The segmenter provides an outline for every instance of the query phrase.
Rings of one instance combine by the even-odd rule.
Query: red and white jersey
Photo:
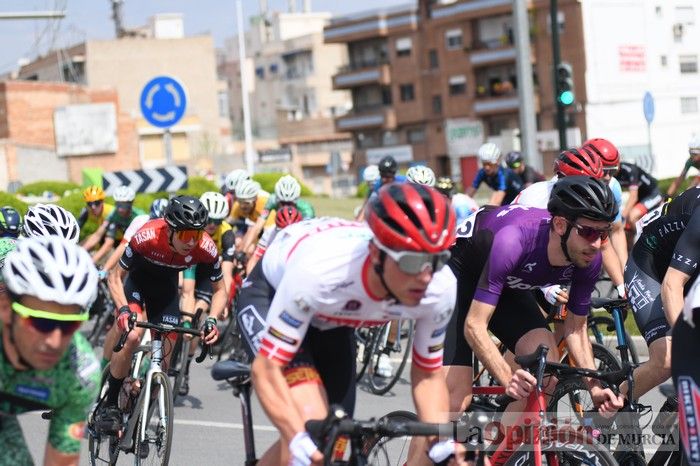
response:
[[[534,183],[521,191],[511,203],[512,204],[518,204],[533,207],[547,209],[547,205],[549,200],[552,189],[558,179],[555,175],[552,179],[545,181]]]
[[[377,325],[400,318],[415,320],[416,331],[413,346],[413,363],[425,370],[437,370],[442,366],[443,346],[446,328],[455,305],[456,295],[456,279],[448,266],[434,274],[425,296],[417,306],[409,307],[373,295],[367,286],[368,273],[371,267],[368,245],[373,236],[367,224],[334,218],[320,218],[305,221],[289,226],[279,232],[262,259],[263,274],[275,291],[266,319],[267,329],[261,341],[260,354],[286,365],[290,362],[301,344],[309,325],[322,329],[343,326],[359,327]]]
[[[146,214],[142,214],[144,215],[139,215],[133,219],[129,226],[125,231],[122,239],[122,243],[128,243],[134,235],[144,224],[150,220],[150,215]]]

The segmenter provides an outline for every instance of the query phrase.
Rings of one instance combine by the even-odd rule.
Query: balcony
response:
[[[334,90],[348,89],[367,84],[373,84],[388,85],[391,83],[390,70],[387,59],[378,60],[362,62],[340,68],[338,73],[333,78],[333,86]]]
[[[335,120],[335,127],[338,132],[352,131],[360,129],[371,128],[377,128],[392,129],[396,127],[396,117],[395,110],[391,107],[383,105],[374,105],[355,109],[351,112]]]
[[[498,92],[481,92],[477,91],[473,107],[476,114],[481,116],[485,115],[505,113],[511,113],[518,112],[520,104],[516,88],[515,90],[512,86],[509,89]],[[539,112],[540,108],[539,101],[539,96],[535,94],[534,99],[535,111]]]

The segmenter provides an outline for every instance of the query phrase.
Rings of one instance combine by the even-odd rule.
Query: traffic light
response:
[[[573,71],[572,67],[569,63],[563,62],[557,66],[556,74],[557,80],[556,85],[558,102],[563,106],[569,106],[573,103],[575,99],[573,77]]]

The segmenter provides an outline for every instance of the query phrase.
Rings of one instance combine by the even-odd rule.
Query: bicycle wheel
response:
[[[614,333],[611,338],[604,339],[604,335],[606,331],[610,332],[614,332],[614,322],[612,318],[607,316],[594,316],[589,324],[589,328],[593,334],[596,342],[604,346],[614,354],[618,354],[617,343]],[[633,364],[639,365],[639,357],[633,340],[626,330],[624,332],[625,339],[627,343],[630,359]]]
[[[414,321],[409,319],[401,320],[397,335],[397,340],[395,344],[398,351],[402,351],[400,362],[398,366],[391,377],[387,378],[377,377],[374,372],[378,364],[379,358],[385,351],[389,350],[389,354],[398,352],[392,348],[387,348],[388,344],[383,337],[384,332],[379,332],[373,342],[370,352],[370,362],[368,368],[368,378],[370,389],[375,395],[382,395],[387,393],[397,382],[400,378],[407,361],[412,345],[414,333]],[[405,346],[400,343],[404,330],[406,334]]]
[[[171,359],[175,373],[172,390],[173,394],[173,400],[176,400],[179,395],[179,391],[185,377],[186,368],[191,342],[192,341],[186,339],[182,336],[179,336],[173,352],[173,359]]]
[[[621,364],[615,353],[608,349],[606,346],[593,342],[592,344],[592,349],[594,360],[596,370],[608,372],[621,369]],[[573,365],[571,360],[569,358],[568,350],[561,358],[561,362],[568,365]]]
[[[150,393],[145,395],[150,399],[148,412],[146,417],[145,432],[145,438],[139,438],[143,423],[143,418],[139,417],[135,434],[137,438],[135,452],[135,465],[168,465],[172,442],[174,409],[172,391],[167,377],[164,373],[156,372],[152,376]],[[162,400],[163,412],[159,409],[159,400]]]
[[[381,466],[401,466],[407,463],[408,453],[411,437],[406,436],[400,437],[384,437],[379,435],[375,435],[366,438],[363,443],[361,451],[367,458],[367,464]],[[394,411],[382,417],[382,419],[398,422],[417,421],[417,415],[408,411]]]
[[[235,334],[234,333],[237,329],[236,320],[234,316],[230,312],[228,321],[223,333],[223,337],[220,342],[217,354],[217,361],[219,361],[227,354],[231,351],[233,347]]]
[[[542,432],[542,450],[541,465],[563,465],[572,466],[583,465],[614,466],[618,464],[608,450],[582,433],[571,430],[558,430],[550,431],[546,428]],[[511,466],[536,465],[536,460],[532,445],[521,444],[506,462],[504,466]]]
[[[115,465],[120,451],[118,447],[119,443],[119,437],[112,435],[108,435],[97,432],[92,422],[100,402],[106,395],[107,387],[105,383],[109,374],[109,362],[102,371],[101,380],[101,387],[100,392],[92,409],[90,415],[87,428],[88,438],[88,444],[90,464],[93,466],[106,464]]]
[[[364,375],[369,364],[371,354],[370,350],[375,334],[385,327],[381,326],[376,328],[361,328],[356,330],[355,334],[357,350],[357,366],[356,381],[360,381]]]

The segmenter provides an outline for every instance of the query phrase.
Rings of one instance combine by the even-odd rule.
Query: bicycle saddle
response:
[[[212,369],[212,375],[213,379],[218,381],[231,379],[241,377],[250,377],[250,365],[233,360],[226,360],[215,363]]]

